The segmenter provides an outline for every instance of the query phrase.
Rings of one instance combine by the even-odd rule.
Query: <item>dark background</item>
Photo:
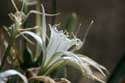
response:
[[[91,20],[94,20],[94,23],[89,33],[85,44],[81,50],[80,53],[82,53],[92,58],[101,64],[107,67],[110,72],[113,70],[116,64],[120,58],[122,54],[125,50],[125,0],[57,0],[57,11],[61,13],[62,13],[60,17],[62,16],[72,14],[70,13],[74,12],[78,14],[79,22],[83,24],[79,33],[79,37],[82,38],[83,38],[84,33]],[[0,0],[0,25],[10,25],[11,22],[8,16],[8,13],[13,12],[14,12],[14,10],[10,0]],[[51,8],[51,0],[42,0],[47,12],[50,12]],[[75,81],[75,76],[74,79]]]

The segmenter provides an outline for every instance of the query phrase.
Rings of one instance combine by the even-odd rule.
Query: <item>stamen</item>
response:
[[[92,19],[91,22],[88,27],[83,38],[83,46],[85,42],[89,31],[92,26],[94,22]]]
[[[30,44],[34,45],[35,43],[30,40],[29,38],[24,35],[22,35]]]
[[[16,11],[19,11],[14,1],[15,0],[11,0],[12,3]]]
[[[32,28],[20,29],[18,30],[20,31],[27,31],[34,30],[40,28],[39,26],[36,26]]]

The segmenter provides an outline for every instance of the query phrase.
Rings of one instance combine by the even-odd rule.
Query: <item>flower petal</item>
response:
[[[1,72],[0,75],[0,83],[5,83],[5,79],[10,76],[17,75],[20,77],[21,77],[21,79],[25,82],[23,83],[28,83],[28,81],[26,77],[17,71],[15,70],[6,70],[8,71]]]
[[[42,7],[42,14],[43,12],[42,17],[42,32],[41,35],[42,33],[41,37],[43,38],[44,44],[46,40],[46,19],[45,10],[43,5],[41,5]]]
[[[68,51],[70,47],[71,49],[72,46],[76,46],[76,48],[79,44],[80,43],[81,43],[79,39],[75,38],[69,39],[71,38],[67,38],[69,37],[62,32],[64,31],[58,31],[56,28],[56,26],[52,26],[50,25],[51,36],[50,37],[49,43],[47,47],[47,60],[46,60],[48,63],[48,59],[49,60],[53,57],[55,53],[62,51]]]
[[[97,69],[97,71],[98,69],[100,73],[104,76],[105,76],[104,72],[102,70],[102,65],[101,67],[98,63],[91,59],[85,56],[82,57],[82,55],[79,56],[79,54],[77,54],[70,52],[63,52],[65,56],[64,55],[63,59],[68,62],[66,63],[80,70],[81,72],[82,70],[83,75],[84,75],[90,78],[94,79],[103,83],[105,83],[105,82],[94,75],[92,70],[90,66],[91,66]]]
[[[107,73],[109,71],[104,67],[96,62],[90,58],[86,56],[82,55],[80,55],[78,54],[82,61],[87,63],[91,66],[95,68],[104,76],[106,76],[104,72],[103,71],[104,69]],[[102,69],[103,69],[103,70],[102,71]]]
[[[25,32],[20,32],[20,35],[24,35],[25,34],[29,35],[35,39],[39,44],[42,48],[42,46],[43,42],[41,38],[36,34],[30,31],[23,31]]]

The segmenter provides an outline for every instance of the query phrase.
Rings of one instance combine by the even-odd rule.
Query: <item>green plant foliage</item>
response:
[[[76,13],[72,13],[72,15],[67,16],[63,23],[63,25],[66,31],[70,33],[73,32],[74,32],[75,29],[77,25],[77,17]]]
[[[29,49],[27,48],[25,48],[23,52],[23,62],[21,63],[21,67],[25,70],[29,68],[36,67],[38,67],[38,65],[36,61],[34,59],[33,61],[33,56]]]
[[[124,83],[125,79],[125,54],[123,54],[120,60],[116,66],[114,70],[108,80],[107,83]]]

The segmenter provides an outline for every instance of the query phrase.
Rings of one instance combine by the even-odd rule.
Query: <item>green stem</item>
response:
[[[42,21],[41,15],[37,14],[36,17],[36,25],[38,26],[42,26],[42,23],[41,25]],[[35,60],[39,57],[41,52],[40,51],[40,47],[38,43],[36,46],[35,57],[34,55],[35,59]],[[39,11],[40,11],[41,7],[41,5],[40,0],[36,0],[38,1],[38,4],[36,6],[36,10]],[[40,29],[37,29],[36,31],[38,35],[42,34],[40,33]]]

